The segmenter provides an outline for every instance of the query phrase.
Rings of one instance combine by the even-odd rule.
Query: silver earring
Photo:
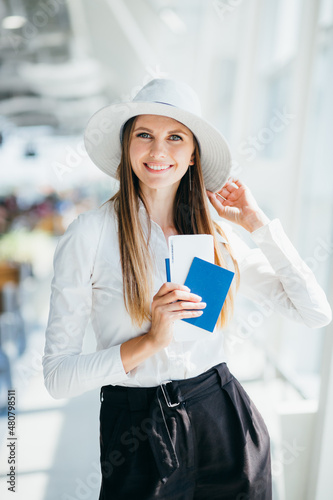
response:
[[[189,189],[191,192],[191,165],[189,165]]]

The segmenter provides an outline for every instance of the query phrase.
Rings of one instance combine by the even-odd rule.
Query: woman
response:
[[[223,349],[223,331],[231,317],[237,289],[258,302],[268,298],[271,307],[288,317],[312,327],[321,327],[331,321],[331,311],[323,291],[286,236],[278,219],[270,221],[259,207],[247,187],[239,180],[227,181],[230,171],[230,155],[226,141],[220,133],[200,116],[199,103],[193,90],[182,82],[160,79],[148,83],[130,103],[109,106],[99,111],[91,118],[85,133],[85,143],[89,155],[99,168],[120,181],[119,191],[100,208],[80,215],[69,227],[57,246],[54,262],[55,270],[43,362],[46,387],[55,398],[70,397],[101,386],[100,436],[102,481],[100,499],[245,500],[271,500],[271,480],[269,438],[263,419],[240,384],[229,372]],[[200,298],[180,283],[165,283],[165,259],[168,255],[168,236],[175,234],[206,234],[214,236],[215,264],[234,270],[236,277],[225,302],[216,328],[212,335],[180,342],[173,337],[174,321],[201,316],[206,306]],[[252,250],[230,230],[225,234],[226,224],[211,221],[208,198],[220,216],[247,229],[259,248]],[[96,353],[81,354],[86,324],[90,317],[98,343]]]

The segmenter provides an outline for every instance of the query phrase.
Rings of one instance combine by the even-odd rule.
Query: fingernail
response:
[[[189,287],[185,286],[184,287],[185,289],[190,292],[191,291]]]
[[[203,298],[196,294],[192,294],[195,295],[193,296],[199,299],[201,302],[202,299]]]

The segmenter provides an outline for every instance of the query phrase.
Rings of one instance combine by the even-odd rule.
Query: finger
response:
[[[215,193],[214,197],[210,199],[211,202],[214,208],[220,216],[223,216],[225,210],[225,206],[228,204],[227,200],[217,193]]]
[[[211,203],[215,206],[215,204],[219,204],[216,202],[221,202],[219,201],[226,199],[218,193],[209,192],[211,191],[206,191],[209,199]],[[215,198],[217,197],[218,195],[220,199]]]
[[[179,290],[187,292],[190,292],[190,288],[184,285],[182,285],[170,282],[165,282],[158,291],[153,298],[158,297],[162,297],[175,290]]]
[[[233,191],[232,187],[230,190],[230,186],[229,184],[225,186],[224,186],[221,191],[221,194],[225,197],[227,198],[232,192]]]
[[[229,198],[228,200],[223,200],[223,206],[222,208],[226,209],[225,208],[233,205],[234,203],[234,202],[232,199],[231,202]]]
[[[238,186],[235,182],[231,181],[228,181],[224,187],[225,187],[225,189],[231,193],[235,191],[236,190],[238,190],[240,186]]]
[[[220,193],[216,193],[216,196],[219,196],[222,200],[226,201],[226,198],[221,195]]]
[[[223,196],[218,193],[215,193],[210,199],[210,201],[215,209],[219,214],[224,211],[224,205],[226,204],[226,200]]]
[[[207,303],[203,302],[194,302],[182,301],[178,301],[174,303],[173,303],[168,306],[170,311],[189,310],[193,310],[202,309],[206,308]]]
[[[244,186],[240,187],[239,185],[239,187],[235,185],[228,185],[227,188],[227,190],[223,192],[223,193],[228,201],[234,202],[238,200],[244,193]]]
[[[202,311],[197,310],[199,311],[180,311],[174,312],[170,314],[172,322],[173,321],[180,319],[188,318],[199,317],[203,314],[204,311],[200,310]]]
[[[211,203],[212,203],[215,208],[220,207],[221,203],[225,198],[218,193],[212,193],[208,196]],[[219,198],[216,197],[219,196]]]
[[[170,304],[160,305],[155,308],[155,313],[158,309],[160,314],[161,313],[167,313],[171,315],[171,314],[176,313],[183,313],[195,311],[203,311],[206,307],[207,304],[202,302],[198,303],[188,302],[182,301],[178,301]]]
[[[191,317],[193,312],[202,311],[206,308],[207,304],[203,302],[198,302],[198,303],[182,301],[177,301],[172,303],[162,304],[160,303],[153,305],[152,311],[154,316],[163,314],[164,316],[167,315],[167,317],[172,318],[172,315],[176,313],[182,317]]]
[[[228,187],[224,187],[215,195],[219,196],[219,201],[223,200],[227,200],[230,196],[234,192],[235,188],[230,188],[227,186]]]
[[[203,299],[199,295],[183,290],[176,289],[171,291],[166,294],[158,296],[156,294],[153,300],[155,306],[158,305],[165,305],[180,301],[184,301],[192,303],[198,303]]]
[[[233,178],[232,177],[231,182],[239,188],[241,187],[245,187],[245,184],[241,181],[238,179]]]
[[[183,302],[187,302],[191,304],[197,303],[201,302],[202,298],[198,295],[193,293],[186,292],[178,290],[176,290],[172,292],[162,298],[166,302],[164,303]]]

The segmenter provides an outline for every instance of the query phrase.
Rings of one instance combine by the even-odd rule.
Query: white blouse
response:
[[[146,321],[140,328],[133,325],[124,305],[121,263],[118,244],[117,221],[112,201],[97,209],[88,211],[80,215],[71,223],[63,236],[59,239],[54,258],[54,273],[43,363],[45,384],[50,394],[55,398],[68,398],[108,384],[137,387],[154,387],[165,381],[193,377],[226,360],[223,344],[223,330],[216,328],[213,334],[204,335],[203,339],[179,342],[174,340],[168,346],[146,360],[126,375],[120,355],[120,344],[149,330],[151,323]],[[258,303],[264,302],[286,317],[302,323],[311,328],[322,327],[331,321],[331,310],[324,292],[317,282],[313,273],[300,257],[285,233],[278,218],[249,234],[258,247],[252,249],[233,231],[230,223],[219,221],[232,247],[240,269],[240,286],[238,292]],[[149,248],[155,262],[154,285],[151,300],[165,281],[165,259],[169,254],[167,242],[161,227],[152,220],[152,229]],[[82,354],[83,338],[90,318],[97,342],[96,352]],[[140,201],[139,215],[146,235],[148,226],[144,207]],[[220,238],[228,269],[234,270],[232,261]]]

